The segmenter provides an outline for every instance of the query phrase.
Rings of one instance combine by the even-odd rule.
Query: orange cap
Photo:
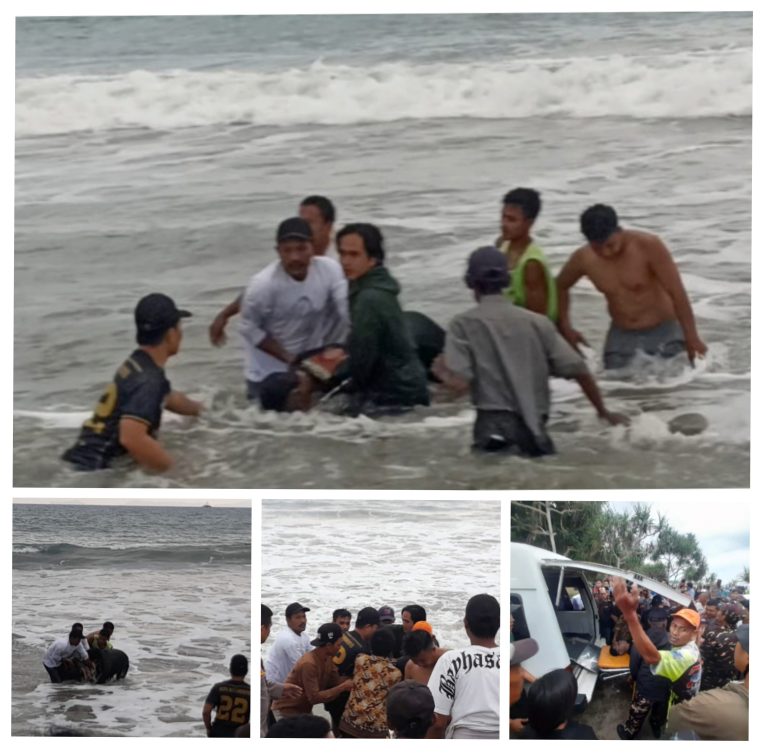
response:
[[[425,631],[432,635],[433,631],[431,624],[426,621],[418,621],[412,626],[412,631],[421,630]]]
[[[701,619],[699,613],[692,609],[688,608],[684,608],[679,610],[671,616],[674,617],[679,617],[683,619],[696,629],[698,629],[700,624]]]

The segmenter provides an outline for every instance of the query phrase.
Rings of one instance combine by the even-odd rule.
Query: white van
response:
[[[600,564],[575,561],[547,550],[521,543],[512,543],[510,547],[510,598],[513,621],[513,641],[530,637],[537,641],[540,651],[522,665],[537,677],[557,668],[570,668],[578,680],[578,692],[590,700],[598,680],[625,675],[629,672],[629,663],[616,665],[614,659],[610,669],[601,668],[598,663],[604,642],[599,633],[599,621],[596,603],[592,594],[592,587],[597,575],[616,576],[633,582],[682,606],[691,606],[690,598],[660,582],[636,573]]]

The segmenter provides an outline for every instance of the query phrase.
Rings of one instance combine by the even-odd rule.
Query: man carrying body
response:
[[[409,659],[404,670],[404,679],[427,684],[437,662],[447,649],[436,647],[434,638],[431,632],[425,629],[416,629],[405,636],[402,649]],[[425,621],[419,625],[428,625]]]
[[[400,287],[384,265],[385,252],[381,231],[371,224],[357,223],[346,226],[335,236],[340,260],[345,275],[349,281],[349,298],[351,329],[348,345],[348,369],[350,381],[345,391],[353,396],[349,412],[354,415],[360,412],[398,412],[420,405],[429,405],[426,370],[419,359],[413,339],[406,324],[398,299]]]
[[[245,345],[247,393],[249,399],[258,399],[261,382],[270,374],[287,371],[299,354],[345,339],[349,323],[346,281],[337,262],[329,258],[313,255],[309,223],[299,218],[289,218],[279,225],[276,237],[279,259],[252,277],[242,299],[240,331]]]
[[[505,195],[502,208],[501,229],[502,234],[494,245],[505,255],[511,276],[511,284],[507,293],[517,305],[546,316],[553,322],[557,322],[557,286],[542,251],[534,242],[530,235],[531,229],[541,209],[540,194],[534,190],[526,188],[516,188]]]
[[[465,612],[464,625],[470,644],[468,648],[446,651],[438,660],[430,677],[428,686],[434,697],[436,721],[427,734],[427,738],[480,739],[499,739],[499,709],[500,653],[495,638],[500,626],[500,607],[498,601],[490,595],[481,594],[473,597],[468,601]]]
[[[114,623],[107,621],[100,630],[91,632],[85,637],[89,647],[103,650],[112,648],[111,637],[114,631]]]
[[[333,662],[336,666],[340,678],[351,680],[354,674],[355,660],[359,653],[371,653],[370,640],[381,624],[378,611],[372,607],[364,607],[357,614],[354,630],[344,632],[337,652],[333,657]],[[348,693],[343,693],[324,705],[331,716],[334,733],[338,733],[338,726],[349,696]]]
[[[692,365],[697,355],[703,356],[708,349],[698,336],[692,309],[678,270],[667,248],[658,237],[644,232],[621,229],[614,208],[604,205],[593,205],[581,215],[581,229],[588,242],[574,252],[559,274],[557,280],[559,299],[559,327],[566,340],[575,348],[586,340],[571,325],[569,307],[569,289],[585,275],[606,298],[611,324],[604,346],[603,361],[605,369],[625,368],[638,351],[667,358],[686,351]]]
[[[88,653],[81,642],[83,638],[82,631],[77,628],[73,627],[68,637],[54,641],[49,647],[43,659],[43,664],[50,677],[51,682],[58,683],[67,680],[82,680],[89,670],[93,666],[88,657]]]
[[[335,209],[330,200],[325,197],[314,195],[305,198],[299,205],[299,217],[306,221],[310,228],[311,234],[312,251],[314,255],[325,256],[331,241],[333,225],[335,218]],[[215,346],[222,346],[226,341],[225,329],[229,319],[240,312],[243,294],[242,292],[232,302],[220,311],[209,327],[209,335],[211,343]]]
[[[670,707],[679,701],[693,698],[699,690],[702,669],[699,650],[696,641],[700,620],[699,614],[692,609],[680,609],[672,615],[668,633],[671,649],[659,651],[643,629],[638,616],[639,592],[636,584],[629,593],[623,579],[614,576],[612,583],[614,599],[623,616],[637,652],[649,666],[651,674],[668,680],[670,685]],[[645,717],[634,715],[626,723],[617,725],[617,731],[620,739],[633,739],[641,728]]]
[[[612,424],[628,422],[626,418],[605,408],[599,389],[582,359],[562,338],[547,318],[514,305],[501,294],[510,281],[505,258],[496,248],[486,247],[474,251],[470,256],[465,281],[473,291],[479,305],[453,319],[449,327],[444,357],[436,361],[433,370],[448,387],[460,392],[471,391],[473,403],[477,411],[473,434],[475,449],[487,451],[507,449],[527,457],[555,453],[554,445],[546,432],[550,401],[549,375],[575,379],[601,418]]]
[[[262,660],[260,660],[261,665],[260,706],[260,737],[265,737],[269,726],[269,716],[272,701],[284,697],[297,697],[302,694],[302,690],[299,686],[288,683],[277,683],[268,681]],[[262,603],[261,608],[261,644],[266,641],[271,631],[272,619],[272,610]]]
[[[342,635],[341,628],[334,623],[327,623],[320,626],[316,636],[311,642],[312,650],[304,654],[296,663],[285,681],[298,686],[304,691],[300,696],[290,699],[279,699],[273,703],[272,709],[278,719],[311,713],[313,705],[331,702],[352,688],[352,679],[341,680],[338,670],[332,659],[338,652],[341,645]]]
[[[180,392],[172,390],[163,370],[166,362],[179,352],[182,339],[181,319],[190,316],[189,311],[177,309],[172,299],[163,294],[154,293],[141,299],[135,309],[136,339],[139,346],[120,367],[102,395],[91,418],[84,423],[76,444],[65,452],[62,458],[83,471],[107,468],[115,458],[127,453],[145,470],[165,473],[172,465],[172,458],[156,439],[163,409],[182,415],[199,416],[203,406]]]
[[[267,656],[265,667],[267,680],[273,683],[283,683],[296,662],[306,653],[311,650],[310,638],[305,631],[307,623],[306,612],[311,611],[297,601],[287,606],[285,614],[287,626],[276,636],[275,641]]]
[[[237,654],[231,658],[229,669],[231,675],[229,680],[215,684],[206,698],[202,713],[202,717],[208,737],[218,738],[229,737],[235,737],[235,731],[244,724],[249,723],[250,715],[250,685],[244,681],[248,670],[248,663],[245,655]],[[211,723],[211,711],[216,708],[216,720]]]

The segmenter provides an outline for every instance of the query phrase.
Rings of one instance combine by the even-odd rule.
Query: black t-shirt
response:
[[[367,642],[365,642],[355,630],[344,632],[339,650],[332,660],[337,667],[339,675],[346,677],[352,677],[354,672],[354,668],[356,656],[361,652],[370,653],[370,648]]]
[[[92,416],[83,425],[76,444],[64,453],[63,458],[82,470],[94,470],[108,467],[112,460],[126,451],[119,442],[119,425],[121,418],[126,417],[141,421],[149,427],[151,436],[155,436],[160,426],[163,404],[171,388],[162,368],[155,363],[148,353],[138,348],[118,369],[113,379],[101,396]]]
[[[213,705],[216,711],[216,716],[212,726],[212,735],[218,737],[233,737],[237,728],[249,722],[250,710],[250,687],[248,683],[230,680],[214,684],[204,703]]]

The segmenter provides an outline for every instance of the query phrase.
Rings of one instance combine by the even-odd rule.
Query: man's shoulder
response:
[[[246,291],[258,287],[270,284],[279,279],[279,273],[283,270],[279,259],[273,261],[252,275],[246,288]]]

